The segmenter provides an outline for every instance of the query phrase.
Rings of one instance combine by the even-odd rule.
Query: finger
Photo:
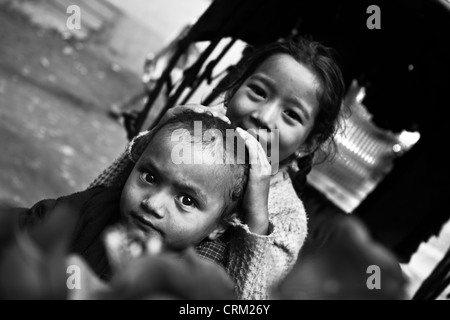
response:
[[[200,106],[194,106],[196,107],[192,107],[191,110],[197,113],[205,113],[206,111],[206,109],[204,107]]]
[[[193,112],[200,113],[205,113],[205,112],[209,113],[216,118],[218,118],[225,122],[231,125],[231,121],[229,119],[225,114],[226,114],[226,110],[225,108],[215,107],[209,107],[198,104],[189,104],[185,105],[182,105],[174,108],[177,108],[177,113],[180,112],[187,110],[192,110]]]
[[[255,174],[262,175],[272,175],[272,167],[267,157],[267,153],[261,143],[257,140],[256,135],[257,137],[256,130],[252,129],[249,129],[249,132],[242,131],[248,140],[247,146],[248,145],[255,150],[253,151],[257,153],[252,155],[254,156],[250,158],[250,164],[252,164],[252,168]],[[250,154],[250,148],[249,152]]]
[[[230,125],[231,125],[231,121],[230,120],[227,116],[220,114],[219,114],[218,118],[219,118],[223,121],[229,124]]]
[[[244,141],[245,145],[247,148],[249,156],[249,162],[251,166],[251,169],[256,169],[259,164],[258,155],[258,144],[259,144],[255,137],[253,136],[249,133],[238,127],[236,131],[241,137]]]
[[[267,143],[263,146],[257,139],[258,159],[259,163],[261,166],[261,174],[268,175],[272,174],[271,173],[272,169],[271,165],[267,156],[267,150],[264,148],[267,148]]]
[[[208,109],[208,112],[212,114],[214,117],[219,119],[229,124],[231,124],[231,122],[227,116],[219,111],[209,111]]]
[[[256,130],[252,129],[248,130],[250,131],[254,134],[251,134],[251,135],[254,139],[257,145],[258,153],[259,153],[263,156],[260,158],[260,162],[263,163],[268,163],[267,153],[265,149],[266,146],[263,147],[262,143],[256,137],[261,133],[256,133]]]
[[[209,108],[213,109],[219,113],[224,114],[222,115],[226,115],[227,109],[223,104],[219,105],[216,105]]]
[[[204,113],[205,111],[205,107],[201,105],[197,104],[187,104],[185,105],[179,105],[172,108],[167,111],[169,111],[174,115],[179,114],[187,110],[190,110],[197,113]]]
[[[271,175],[272,169],[271,165],[267,157],[266,151],[264,149],[261,145],[261,144],[258,143],[258,159],[260,166],[260,173],[263,175]]]
[[[231,124],[231,122],[227,116],[226,115],[226,109],[223,105],[211,106],[207,106],[197,105],[198,108],[202,108],[203,111],[201,112],[207,112],[211,113],[214,117],[218,118],[225,122],[229,124]]]
[[[200,104],[192,103],[187,103],[189,104],[178,105],[177,107],[187,108],[188,109],[192,109],[197,107],[204,108],[204,106]]]
[[[205,112],[229,124],[231,124],[231,122],[229,119],[222,110],[215,107],[203,107]]]
[[[264,176],[271,175],[271,171],[272,171],[270,163],[268,160],[266,153],[259,142],[256,142],[256,147],[255,147],[257,154],[257,159],[258,163],[257,164],[258,174]]]

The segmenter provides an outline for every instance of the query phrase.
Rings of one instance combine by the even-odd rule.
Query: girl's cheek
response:
[[[240,109],[242,104],[245,99],[245,96],[241,90],[238,90],[234,95],[229,104],[229,108],[236,111],[236,110]]]
[[[234,119],[235,121],[236,116],[238,113],[238,109],[234,101],[231,101],[227,109],[226,116],[233,122]]]
[[[238,109],[239,110],[230,110],[229,114],[227,115],[230,120],[232,124],[239,125],[240,121],[244,118],[245,114]]]
[[[248,114],[249,105],[250,104],[243,99],[237,99],[231,104],[229,108],[231,118],[232,117],[239,117],[237,118],[244,116],[247,112]]]
[[[289,130],[289,128],[282,127],[280,128],[279,145],[279,149],[280,161],[284,160],[293,154],[302,144],[302,138],[303,132],[296,130]]]

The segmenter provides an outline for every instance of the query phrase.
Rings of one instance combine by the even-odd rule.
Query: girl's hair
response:
[[[287,54],[312,71],[317,78],[320,85],[317,95],[319,103],[319,110],[312,129],[305,142],[306,147],[310,153],[308,156],[298,159],[293,156],[285,161],[291,163],[295,162],[295,173],[298,179],[304,180],[311,169],[316,151],[320,152],[320,156],[315,159],[324,160],[336,152],[334,137],[340,126],[339,117],[345,91],[345,86],[341,70],[336,60],[334,50],[314,41],[301,37],[284,39],[255,48],[250,46],[246,48],[240,61],[227,75],[216,90],[225,93],[225,106],[227,106],[238,89],[255,71],[260,65],[270,57],[279,54]]]

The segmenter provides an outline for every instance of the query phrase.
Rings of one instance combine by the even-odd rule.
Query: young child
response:
[[[234,224],[226,244],[227,258],[223,263],[228,273],[235,281],[239,299],[264,299],[269,297],[269,290],[281,280],[293,266],[307,235],[307,216],[303,205],[292,185],[289,175],[292,171],[298,180],[310,170],[315,153],[331,142],[336,131],[345,89],[341,72],[335,61],[331,50],[318,43],[304,39],[291,39],[267,44],[254,50],[248,50],[234,70],[223,82],[224,105],[209,107],[199,106],[180,106],[170,109],[164,118],[168,118],[186,109],[202,112],[208,111],[232,124],[243,137],[250,155],[250,164],[249,178],[242,204],[243,221]],[[257,135],[260,129],[279,130],[279,171],[272,176],[266,174],[270,165],[266,157],[262,157],[262,143],[270,148],[270,141],[264,141],[263,135]],[[92,185],[117,185],[117,174],[126,163],[124,154]],[[207,251],[209,256],[222,255],[224,248],[218,240],[202,243],[198,248],[203,257]]]
[[[164,247],[177,252],[181,252],[191,246],[196,246],[205,239],[215,240],[226,230],[231,220],[236,218],[248,175],[248,165],[245,165],[245,154],[240,154],[240,149],[233,145],[238,141],[234,139],[226,139],[226,134],[234,131],[228,124],[208,114],[200,114],[186,111],[170,119],[150,132],[144,133],[135,139],[128,152],[129,158],[128,166],[122,168],[121,183],[111,187],[98,187],[54,200],[44,200],[20,214],[20,224],[23,228],[30,227],[52,212],[62,207],[69,208],[79,216],[71,242],[71,252],[82,256],[98,276],[105,280],[111,277],[111,269],[104,243],[105,231],[118,225],[124,225],[134,244],[144,243],[155,237],[162,242]]]

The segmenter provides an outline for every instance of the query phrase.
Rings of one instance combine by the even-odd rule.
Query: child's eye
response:
[[[265,98],[266,98],[266,94],[265,90],[260,87],[256,85],[249,85],[249,87],[253,93],[260,97]]]
[[[182,195],[179,200],[182,205],[188,207],[193,208],[197,207],[195,200],[191,197],[186,195]]]
[[[298,115],[299,114],[291,110],[285,110],[284,113],[290,118],[300,123],[304,123],[302,121],[302,118]]]
[[[146,172],[145,171],[142,175],[142,179],[146,182],[150,184],[154,184],[156,181],[155,177],[150,173]]]

